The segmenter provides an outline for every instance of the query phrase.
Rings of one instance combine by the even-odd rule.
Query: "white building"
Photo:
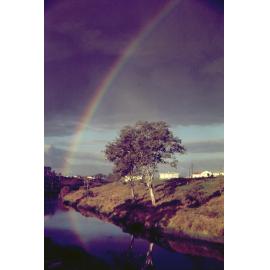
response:
[[[213,176],[216,177],[220,176],[224,176],[224,172],[213,172]]]
[[[124,177],[124,181],[127,182],[132,181],[130,180],[137,181],[141,180],[144,178],[140,175],[136,176],[126,176]]]
[[[180,174],[176,172],[169,172],[165,173],[159,173],[159,179],[162,180],[166,180],[175,178],[179,178],[180,176]]]
[[[192,174],[192,178],[205,178],[213,176],[213,173],[210,171],[205,171],[201,172],[197,172]]]

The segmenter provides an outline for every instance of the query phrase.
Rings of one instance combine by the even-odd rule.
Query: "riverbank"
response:
[[[156,197],[157,205],[153,208],[147,189],[143,183],[136,183],[135,187],[136,201],[130,200],[130,191],[129,186],[119,182],[110,183],[91,187],[89,193],[82,187],[78,190],[65,194],[62,199],[65,204],[73,207],[84,215],[88,216],[97,215],[101,218],[105,219],[122,227],[144,232],[162,235],[166,237],[195,239],[200,240],[217,243],[224,243],[224,208],[223,204],[224,196],[224,177],[205,179],[188,181],[184,179],[171,180],[156,184],[154,189]]]

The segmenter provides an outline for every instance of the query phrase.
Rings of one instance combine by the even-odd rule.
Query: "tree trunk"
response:
[[[133,249],[134,239],[134,235],[132,235],[130,241],[129,250],[131,251]]]
[[[134,183],[130,182],[131,194],[133,200],[135,200],[135,194],[134,187]]]
[[[155,197],[153,189],[153,184],[154,170],[153,168],[147,168],[145,172],[145,176],[146,184],[149,190],[150,196],[152,203],[153,207],[154,205],[155,207],[156,203]]]
[[[152,183],[149,187],[150,197],[151,197],[152,205],[155,206],[156,204],[156,202],[153,190]]]
[[[152,253],[153,249],[153,243],[150,243],[149,246],[146,256],[145,264],[142,269],[149,269],[150,266],[152,269],[153,265]]]
[[[135,198],[134,187],[132,185],[131,187],[131,194],[133,201]]]

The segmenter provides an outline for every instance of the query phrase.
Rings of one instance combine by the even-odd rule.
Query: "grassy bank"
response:
[[[66,194],[63,198],[64,203],[72,206],[85,215],[90,215],[93,213],[103,216],[108,220],[125,227],[135,228],[139,230],[155,231],[163,235],[204,240],[211,242],[223,243],[224,229],[224,224],[223,215],[224,209],[223,205],[224,195],[224,180],[222,176],[217,178],[188,181],[184,179],[179,179],[156,183],[154,190],[155,190],[157,204],[154,208],[151,203],[148,191],[143,183],[136,183],[135,190],[137,196],[135,201],[130,200],[130,190],[128,184],[125,185],[120,182],[109,183],[98,186],[93,186],[88,194],[83,188]]]

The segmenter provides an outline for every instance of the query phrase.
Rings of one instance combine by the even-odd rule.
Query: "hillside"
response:
[[[219,243],[223,243],[224,231],[224,208],[223,204],[224,196],[224,177],[213,178],[197,180],[176,179],[158,183],[154,187],[156,197],[157,205],[153,208],[147,189],[143,183],[136,183],[135,190],[137,196],[135,201],[130,200],[130,190],[128,184],[124,184],[120,182],[110,183],[91,187],[88,196],[86,191],[82,186],[79,190],[70,192],[63,197],[63,202],[67,205],[72,206],[86,216],[97,215],[102,218],[129,229],[154,233],[168,237],[187,238],[196,239]]]

